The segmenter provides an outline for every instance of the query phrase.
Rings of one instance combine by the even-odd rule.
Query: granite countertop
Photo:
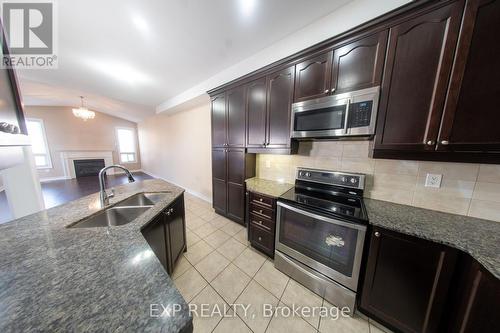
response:
[[[469,254],[500,280],[500,223],[492,221],[435,211],[377,200],[365,198],[364,200],[368,215],[370,224],[447,245],[463,251]]]
[[[142,192],[169,192],[165,198],[131,223],[120,226],[97,228],[65,228],[70,225],[100,210],[98,192],[69,203],[0,225],[0,332],[29,331],[135,331],[176,332],[190,327],[192,319],[189,315],[188,306],[140,232],[141,227],[148,223],[175,199],[182,194],[184,190],[161,180],[146,180],[115,187],[115,197],[111,199],[111,204],[118,202],[134,194]],[[150,304],[159,304],[153,307],[180,305],[182,310],[172,316],[150,317]]]
[[[278,197],[280,196],[295,186],[292,184],[275,181],[262,179],[258,178],[251,178],[246,180],[247,190],[269,196],[274,197]]]

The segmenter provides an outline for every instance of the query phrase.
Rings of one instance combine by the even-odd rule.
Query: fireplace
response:
[[[75,160],[73,161],[75,170],[75,174],[78,179],[78,177],[93,176],[97,176],[100,170],[105,167],[105,160],[103,159],[84,159],[82,160]]]

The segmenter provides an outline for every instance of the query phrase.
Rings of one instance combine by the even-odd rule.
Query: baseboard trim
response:
[[[142,170],[142,172],[151,176],[152,177],[163,180],[172,184],[179,187],[184,188],[186,192],[192,195],[209,203],[212,204],[212,199],[207,197],[204,195],[196,191],[194,191],[188,188],[173,181],[157,175],[146,170]]]
[[[71,178],[64,176],[60,176],[62,177],[51,177],[41,178],[38,180],[42,183],[54,181],[63,180],[67,180]]]

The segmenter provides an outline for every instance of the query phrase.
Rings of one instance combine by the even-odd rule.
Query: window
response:
[[[121,163],[132,163],[136,162],[136,151],[135,134],[135,130],[132,128],[117,128],[116,130],[118,142],[120,159]]]
[[[34,155],[35,162],[35,166],[39,169],[48,168],[52,168],[52,165],[46,137],[44,125],[42,119],[27,119],[27,124],[28,134],[32,144],[32,151]]]

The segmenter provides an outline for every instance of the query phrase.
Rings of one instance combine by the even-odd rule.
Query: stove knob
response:
[[[307,172],[306,175],[306,177],[311,177],[311,173],[309,172]]]
[[[351,178],[350,181],[350,182],[354,184],[355,182],[356,184],[356,179],[355,178]]]
[[[304,172],[300,171],[299,173],[299,177],[303,177],[304,176]]]
[[[341,180],[344,184],[346,181],[346,177],[342,177]]]

